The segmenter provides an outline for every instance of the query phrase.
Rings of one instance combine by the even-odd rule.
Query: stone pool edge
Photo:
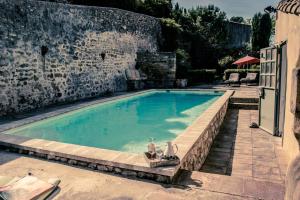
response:
[[[222,123],[228,107],[229,100],[234,91],[228,90],[202,114],[179,136],[173,141],[179,147],[178,155],[182,163],[175,167],[150,168],[142,155],[96,148],[57,142],[39,139],[32,139],[20,136],[11,135],[0,133],[0,144],[1,148],[10,151],[46,159],[65,163],[71,165],[89,168],[93,170],[111,172],[121,175],[148,179],[164,183],[171,183],[180,169],[185,169],[192,170],[200,168],[204,161],[208,153],[214,138],[217,134],[220,126]],[[121,98],[138,94],[142,92],[132,94],[122,95],[104,100],[104,102],[117,98]],[[154,90],[149,90],[143,92],[156,91]],[[194,90],[197,91],[206,91],[204,90]]]

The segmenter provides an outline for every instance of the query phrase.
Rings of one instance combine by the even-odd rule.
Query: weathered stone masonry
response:
[[[163,52],[153,53],[143,52],[137,54],[137,64],[136,68],[137,68],[147,76],[147,82],[146,87],[155,88],[172,88],[174,84],[176,77],[176,53],[174,52]]]
[[[148,16],[111,8],[88,7],[28,0],[0,0],[0,115],[11,113],[21,112],[56,103],[72,101],[100,95],[106,92],[110,92],[126,90],[125,69],[136,66],[137,52],[146,52],[154,53],[158,51],[158,41],[160,37],[160,24],[158,19]]]

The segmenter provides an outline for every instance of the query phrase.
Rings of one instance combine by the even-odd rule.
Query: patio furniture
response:
[[[243,78],[239,81],[242,83],[246,83],[246,85],[248,85],[252,83],[257,84],[258,82],[258,74],[256,73],[247,73],[247,74],[246,78]]]
[[[224,82],[224,83],[229,85],[230,86],[232,84],[239,84],[240,78],[240,77],[239,73],[231,73],[229,79]]]
[[[127,82],[128,90],[137,90],[142,89],[144,85],[144,81],[148,79],[146,77],[142,77],[139,71],[135,69],[126,69],[125,73]]]

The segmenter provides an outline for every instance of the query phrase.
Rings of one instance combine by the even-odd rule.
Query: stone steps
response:
[[[258,110],[259,108],[259,104],[255,103],[230,103],[229,106],[230,109],[236,109],[251,110]]]
[[[257,98],[241,98],[233,97],[230,99],[230,103],[259,103],[259,99]]]
[[[257,98],[240,98],[232,97],[230,100],[229,108],[232,109],[236,109],[253,110],[258,110],[259,108],[259,99]]]
[[[283,184],[251,179],[253,178],[247,178],[234,176],[230,176],[200,172],[192,171],[194,172],[184,171],[178,179],[177,184],[181,186],[192,188],[192,190],[205,190],[213,192],[229,194],[234,195],[232,196],[242,197],[242,199],[259,199],[270,200],[277,199],[279,200],[284,199],[284,193],[285,189]]]

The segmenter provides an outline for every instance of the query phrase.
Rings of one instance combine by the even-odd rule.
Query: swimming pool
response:
[[[145,151],[150,138],[154,138],[157,145],[162,145],[166,142],[174,139],[190,125],[194,122],[195,119],[220,97],[224,94],[223,92],[207,91],[175,91],[152,91],[103,103],[90,106],[74,111],[17,128],[5,132],[8,134],[24,136],[31,138],[42,139],[105,149],[121,151],[133,153],[140,153]]]

